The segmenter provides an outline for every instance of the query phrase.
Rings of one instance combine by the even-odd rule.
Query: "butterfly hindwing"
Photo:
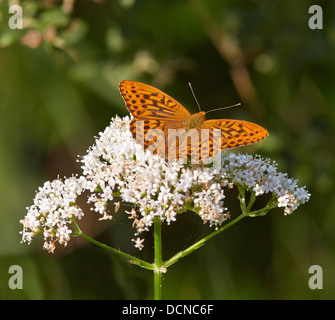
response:
[[[171,142],[170,145],[168,139],[169,133],[169,129],[175,129],[183,127],[181,121],[166,121],[165,119],[161,120],[155,119],[156,120],[150,119],[142,120],[135,118],[133,118],[130,124],[130,129],[133,137],[138,143],[143,144],[144,149],[150,151],[154,154],[158,154],[162,157],[168,156],[168,147],[173,148],[174,146]],[[178,159],[178,153],[177,156]]]

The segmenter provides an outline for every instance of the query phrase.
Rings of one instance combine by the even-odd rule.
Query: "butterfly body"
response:
[[[129,111],[134,116],[129,126],[133,136],[137,141],[141,141],[145,149],[164,156],[170,160],[174,158],[181,159],[188,157],[193,156],[197,159],[203,159],[213,157],[224,149],[230,148],[234,148],[258,142],[268,136],[268,131],[262,127],[254,123],[242,120],[219,119],[205,120],[205,112],[201,112],[191,115],[187,109],[174,99],[160,90],[151,86],[139,82],[126,80],[120,82],[119,89]]]
[[[188,131],[188,130],[201,127],[202,124],[205,120],[205,112],[200,112],[192,115],[183,122],[183,126],[186,131]]]

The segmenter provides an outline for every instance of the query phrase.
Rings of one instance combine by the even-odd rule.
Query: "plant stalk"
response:
[[[154,266],[154,299],[157,300],[161,300],[162,298],[162,246],[161,225],[160,217],[155,217],[154,220]]]
[[[185,257],[205,244],[205,242],[209,240],[225,230],[232,226],[243,218],[247,216],[245,213],[243,213],[230,222],[224,225],[224,226],[208,235],[195,243],[186,249],[182,251],[181,251],[175,255],[163,264],[163,267],[167,268],[168,267],[176,262],[181,258]]]
[[[141,259],[135,257],[131,255],[114,248],[113,248],[94,239],[90,237],[83,233],[82,232],[79,227],[75,221],[73,221],[72,224],[75,228],[76,232],[71,235],[73,236],[77,236],[81,237],[95,245],[100,247],[106,250],[116,254],[126,259],[132,264],[137,265],[143,268],[150,270],[154,270],[154,266],[151,264]]]

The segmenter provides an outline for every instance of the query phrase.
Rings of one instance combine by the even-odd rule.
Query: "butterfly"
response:
[[[205,120],[205,112],[199,112],[192,115],[187,109],[174,99],[160,90],[156,88],[146,84],[134,81],[125,80],[120,82],[119,86],[120,92],[125,102],[127,108],[133,117],[130,124],[130,130],[134,139],[143,146],[145,150],[149,150],[154,154],[158,154],[162,157],[166,157],[169,160],[190,158],[196,161],[209,159],[221,152],[224,149],[235,148],[255,143],[262,140],[268,136],[268,131],[262,127],[254,123],[242,120],[219,119]]]

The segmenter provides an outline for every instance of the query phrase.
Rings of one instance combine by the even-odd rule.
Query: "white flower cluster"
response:
[[[136,144],[129,130],[130,119],[127,117],[123,119],[116,118],[104,132],[82,160],[84,174],[87,180],[91,181],[91,191],[100,190],[89,197],[89,202],[93,202],[95,211],[108,217],[106,210],[108,201],[112,201],[115,195],[119,196],[125,202],[134,204],[134,210],[128,213],[130,219],[134,219],[133,225],[136,229],[135,236],[149,230],[155,216],[159,216],[161,220],[169,223],[176,220],[177,214],[185,210],[186,204],[191,203],[192,207],[200,216],[204,220],[216,225],[221,224],[227,217],[223,203],[224,196],[223,191],[219,184],[214,182],[213,175],[209,171],[199,167],[187,167],[177,161],[169,162],[157,155],[153,155],[149,152],[145,152],[141,146]],[[135,242],[140,249],[143,245],[138,238]]]
[[[86,180],[84,177],[72,177],[65,180],[64,182],[58,179],[51,182],[45,182],[43,186],[39,188],[34,200],[34,204],[27,208],[28,212],[24,219],[19,221],[23,224],[22,241],[26,241],[31,242],[34,235],[43,232],[45,241],[43,248],[48,250],[49,252],[53,252],[55,248],[55,240],[66,246],[70,238],[71,230],[68,226],[74,218],[80,219],[84,214],[80,208],[75,204],[78,196],[85,190]]]
[[[77,197],[85,191],[91,191],[87,201],[92,204],[92,209],[103,216],[98,220],[112,219],[112,216],[108,210],[108,205],[114,201],[116,212],[120,205],[116,198],[133,205],[133,209],[127,212],[133,223],[136,239],[133,239],[137,248],[142,249],[144,240],[138,236],[144,231],[148,231],[156,216],[169,224],[176,220],[177,214],[190,210],[196,212],[204,222],[217,227],[230,216],[223,204],[224,195],[223,187],[232,187],[235,183],[258,195],[272,191],[278,200],[278,206],[285,207],[285,213],[291,213],[300,204],[308,201],[310,194],[303,188],[298,188],[296,182],[277,172],[275,163],[270,165],[270,161],[248,155],[223,154],[221,170],[210,170],[200,165],[186,165],[177,161],[171,162],[143,150],[142,146],[136,144],[129,129],[130,119],[116,117],[100,136],[82,159],[83,176],[47,182],[37,192],[33,205],[29,207],[26,217],[20,221],[23,225],[22,241],[30,243],[35,234],[43,232],[45,240],[44,247],[50,252],[54,251],[56,241],[66,246],[72,232],[71,222],[75,219],[80,219],[84,213],[77,204]]]
[[[246,189],[254,192],[256,196],[271,192],[278,202],[277,207],[284,207],[284,214],[291,214],[299,205],[309,201],[310,195],[304,187],[299,188],[296,180],[288,178],[286,173],[277,172],[277,163],[273,161],[271,164],[270,159],[263,159],[257,155],[254,157],[247,154],[238,154],[230,153],[222,158],[223,163],[221,171],[225,174],[229,182],[245,187]]]

